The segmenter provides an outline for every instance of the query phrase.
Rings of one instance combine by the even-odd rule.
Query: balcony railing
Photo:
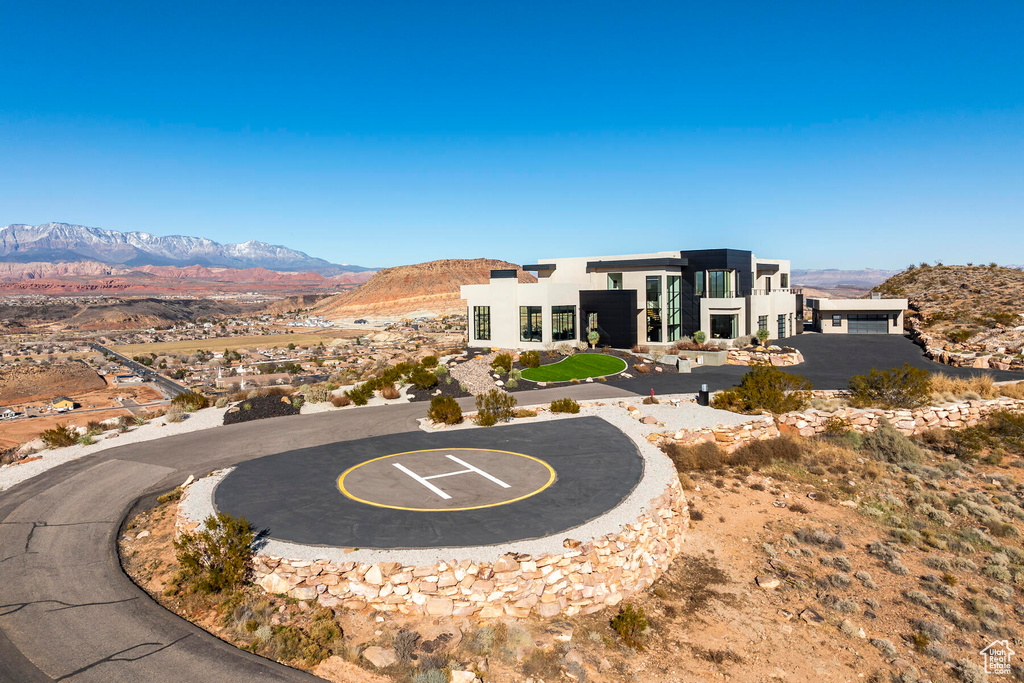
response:
[[[761,296],[776,293],[799,294],[803,292],[801,288],[792,287],[790,288],[780,288],[764,289],[758,288],[734,292],[716,293],[706,292],[703,296],[706,298],[743,298],[749,296]]]

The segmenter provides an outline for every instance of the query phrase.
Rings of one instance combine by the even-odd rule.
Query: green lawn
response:
[[[603,376],[617,373],[626,369],[626,362],[617,357],[603,354],[578,354],[568,357],[556,363],[541,366],[537,368],[530,368],[522,370],[522,378],[538,382],[557,382]]]

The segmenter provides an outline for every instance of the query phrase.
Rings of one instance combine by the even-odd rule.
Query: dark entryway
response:
[[[595,321],[600,338],[599,345],[606,345],[616,348],[630,348],[637,343],[637,294],[635,290],[580,290],[580,339],[586,341],[591,326]]]

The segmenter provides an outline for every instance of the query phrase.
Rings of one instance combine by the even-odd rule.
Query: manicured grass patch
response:
[[[626,369],[626,362],[617,357],[603,354],[578,354],[568,357],[556,363],[533,368],[527,368],[522,371],[522,378],[538,382],[551,382],[568,381],[574,379],[583,379],[618,373]]]

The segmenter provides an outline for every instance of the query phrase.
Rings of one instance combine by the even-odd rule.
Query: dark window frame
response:
[[[572,305],[551,306],[551,320],[552,342],[573,341],[576,337],[576,306]]]
[[[682,277],[679,275],[668,275],[666,278],[666,299],[667,313],[666,317],[667,337],[667,341],[671,342],[678,341],[680,337],[681,327],[681,291]]]
[[[663,294],[662,276],[658,275],[653,276],[646,276],[645,281],[646,321],[647,330],[646,337],[647,342],[658,343],[662,342]],[[656,293],[657,299],[651,300],[651,283],[657,283]]]
[[[842,314],[832,314],[832,327],[842,327]]]
[[[541,342],[543,339],[543,306],[520,306],[520,342]]]
[[[474,306],[473,316],[474,332],[474,338],[478,340],[485,340],[490,341],[492,337],[490,306]]]

